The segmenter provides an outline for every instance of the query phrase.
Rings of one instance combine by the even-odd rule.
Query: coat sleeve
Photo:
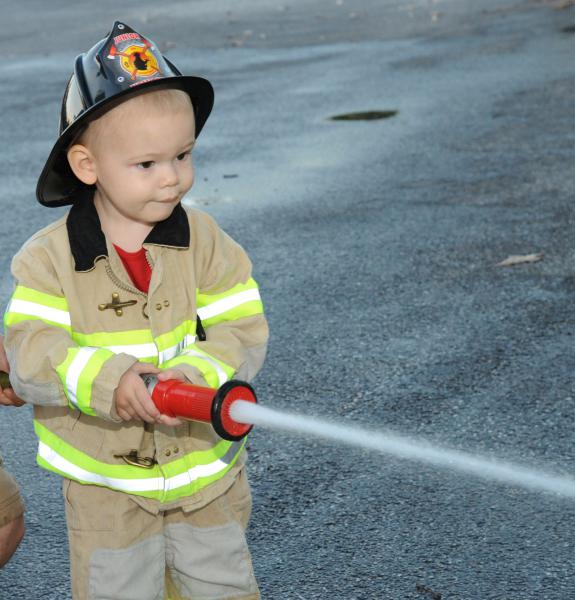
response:
[[[116,421],[120,420],[114,408],[113,395],[123,373],[137,360],[125,354],[114,354],[106,349],[81,346],[74,342],[69,307],[50,256],[41,243],[34,243],[34,237],[12,260],[12,272],[17,284],[4,316],[5,346],[8,359],[11,368],[10,379],[16,393],[29,403],[47,406],[69,406],[90,415]]]
[[[192,213],[192,232],[194,259],[198,287],[196,291],[197,311],[205,332],[206,339],[202,341],[197,333],[195,340],[184,347],[176,357],[162,364],[161,368],[180,368],[192,383],[217,388],[231,378],[251,381],[263,365],[267,347],[268,330],[258,286],[252,276],[252,265],[244,249],[218,227],[211,217],[198,212],[195,219]]]

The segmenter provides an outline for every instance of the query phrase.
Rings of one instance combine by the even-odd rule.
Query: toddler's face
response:
[[[151,104],[133,103],[129,100],[104,116],[107,121],[99,133],[92,149],[97,177],[96,201],[108,204],[107,208],[118,212],[123,217],[140,223],[153,224],[168,218],[176,205],[192,186],[194,178],[191,153],[195,137],[194,115],[192,107],[181,107],[174,111],[167,111]]]

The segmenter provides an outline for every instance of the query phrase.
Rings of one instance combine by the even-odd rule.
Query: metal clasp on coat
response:
[[[157,462],[154,458],[149,457],[145,457],[139,456],[137,450],[133,450],[126,454],[114,454],[114,458],[122,458],[127,464],[138,467],[148,469],[152,469]]]
[[[112,303],[102,303],[98,305],[98,310],[102,311],[110,309],[114,310],[116,315],[120,317],[123,315],[123,309],[130,306],[136,305],[138,301],[134,300],[121,301],[119,293],[115,292],[112,295]]]

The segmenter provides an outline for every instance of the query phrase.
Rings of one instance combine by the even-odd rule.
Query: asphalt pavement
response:
[[[195,150],[197,182],[185,202],[207,211],[250,252],[273,332],[268,359],[255,384],[261,404],[411,436],[452,448],[494,456],[552,473],[575,476],[573,444],[575,244],[574,240],[575,76],[575,9],[566,2],[491,0],[290,0],[264,3],[252,0],[98,3],[29,0],[4,10],[0,33],[0,240],[0,301],[7,302],[11,289],[9,260],[28,236],[63,213],[35,203],[34,184],[56,135],[59,102],[74,56],[101,37],[117,17],[156,41],[184,72],[206,76],[215,84],[216,106]],[[254,509],[248,537],[264,600],[568,600],[575,598],[574,501],[337,444],[256,428],[249,442]],[[0,599],[69,599],[67,544],[59,479],[35,466],[35,445],[30,408],[0,410],[0,448],[26,499],[28,532],[20,551],[0,575]],[[360,111],[398,111],[387,119],[333,121],[331,116]],[[510,255],[542,254],[541,260],[509,267],[496,266]]]

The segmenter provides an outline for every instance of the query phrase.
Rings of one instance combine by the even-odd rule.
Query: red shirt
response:
[[[147,259],[144,247],[135,252],[128,252],[115,245],[114,246],[123,263],[126,270],[135,286],[141,291],[148,292],[152,271]]]

